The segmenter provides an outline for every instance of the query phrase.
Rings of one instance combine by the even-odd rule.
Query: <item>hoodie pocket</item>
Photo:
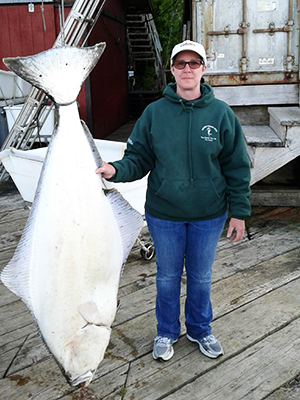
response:
[[[215,213],[226,205],[226,183],[224,177],[209,179],[204,178],[195,180],[193,182],[185,180],[163,180],[161,185],[155,193],[157,197],[157,202],[162,201],[167,207],[167,204],[181,211],[183,217],[185,214],[187,218],[198,218],[202,216],[207,216]]]

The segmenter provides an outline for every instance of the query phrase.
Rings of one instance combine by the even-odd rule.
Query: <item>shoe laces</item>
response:
[[[202,339],[205,342],[211,344],[216,343],[217,341],[213,334],[211,334],[207,336]]]
[[[166,337],[162,337],[160,336],[155,339],[156,346],[157,345],[159,347],[163,347],[167,346],[170,341],[170,339]]]

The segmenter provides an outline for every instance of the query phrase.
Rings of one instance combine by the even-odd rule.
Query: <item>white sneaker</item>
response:
[[[162,360],[166,361],[171,359],[174,354],[173,344],[177,342],[177,340],[173,340],[168,338],[168,337],[157,336],[154,341],[153,351],[152,355],[155,360]]]
[[[189,340],[193,342],[198,343],[200,350],[204,355],[210,358],[216,358],[224,354],[221,344],[214,336],[215,335],[211,334],[205,337],[199,339],[195,339],[190,336],[188,334],[186,335]]]

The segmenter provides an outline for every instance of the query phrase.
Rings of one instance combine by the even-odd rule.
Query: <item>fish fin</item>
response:
[[[98,61],[107,45],[103,42],[91,47],[87,47],[81,48],[68,46],[64,47],[55,47],[32,56],[8,58],[3,59],[4,64],[11,70],[21,77],[47,94],[58,104],[70,104],[76,100],[82,84],[85,80]]]
[[[105,190],[105,192],[108,200],[112,208],[113,213],[117,223],[121,236],[122,243],[123,249],[123,265],[124,265],[131,249],[141,230],[143,226],[143,219],[142,215],[131,206],[122,196],[116,189]]]
[[[32,313],[33,309],[30,293],[29,285],[31,256],[33,252],[32,245],[33,228],[34,224],[33,220],[34,218],[34,210],[32,209],[18,245],[12,258],[3,270],[1,274],[0,278],[4,285],[24,301],[24,302]]]
[[[86,124],[82,119],[81,122],[81,123],[86,137],[88,141],[94,158],[96,167],[99,167],[103,165],[103,161],[101,157],[97,147],[95,143],[94,139],[89,130]]]
[[[96,303],[92,301],[90,301],[79,305],[78,308],[78,310],[81,316],[85,319],[87,323],[95,323],[96,320],[97,322],[99,315],[99,311]]]

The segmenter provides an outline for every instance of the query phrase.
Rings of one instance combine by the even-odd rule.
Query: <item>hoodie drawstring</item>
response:
[[[195,187],[194,186],[193,171],[192,152],[192,130],[192,118],[193,108],[194,104],[192,102],[189,112],[189,129],[188,138],[189,144],[188,142],[189,154],[189,160],[190,174],[191,188]]]
[[[190,177],[191,187],[192,188],[194,187],[193,172],[192,152],[192,114],[194,110],[193,107],[194,107],[194,103],[193,103],[188,107],[185,105],[182,99],[180,99],[179,102],[180,103],[182,107],[179,112],[178,114],[179,116],[182,111],[189,113],[189,118],[188,137],[188,152]]]

